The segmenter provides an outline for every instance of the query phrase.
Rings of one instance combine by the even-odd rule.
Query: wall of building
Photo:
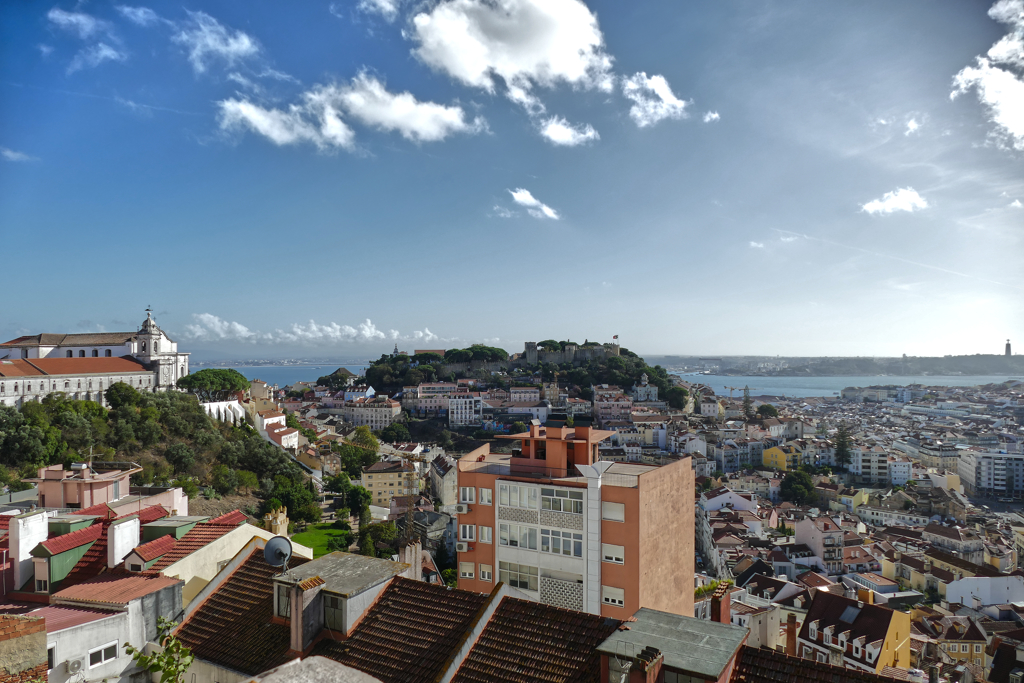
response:
[[[46,679],[47,647],[45,619],[16,615],[0,615],[0,683]]]
[[[124,645],[127,641],[134,645],[143,645],[145,641],[132,640],[129,625],[129,617],[127,613],[121,612],[105,618],[68,628],[48,634],[47,645],[54,647],[55,668],[49,672],[49,683],[64,683],[68,681],[113,679],[117,680],[135,670],[134,662],[130,656],[125,653]],[[115,659],[94,667],[89,667],[89,650],[116,642],[118,655]],[[83,659],[83,667],[80,674],[68,674],[65,662],[75,659]]]
[[[695,522],[694,509],[694,474],[689,459],[683,459],[672,464],[663,466],[640,476],[640,571],[639,582],[642,606],[686,616],[693,615],[693,580],[695,560],[694,535]]]

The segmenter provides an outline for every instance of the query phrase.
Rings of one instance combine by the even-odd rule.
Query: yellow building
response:
[[[376,463],[363,469],[363,486],[371,493],[373,506],[389,507],[393,496],[413,495],[419,493],[419,483],[413,465],[403,461],[386,461]]]
[[[789,471],[794,470],[800,465],[801,451],[791,444],[785,444],[783,445],[770,448],[763,451],[762,463],[765,467],[782,471]]]

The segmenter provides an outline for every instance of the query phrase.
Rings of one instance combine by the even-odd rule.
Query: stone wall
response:
[[[47,639],[44,619],[17,615],[0,615],[0,683],[23,681],[47,680]]]

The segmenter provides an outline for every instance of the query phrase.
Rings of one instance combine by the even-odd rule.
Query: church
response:
[[[140,391],[157,392],[175,388],[178,380],[189,373],[188,353],[178,352],[178,345],[153,321],[151,309],[147,309],[147,318],[136,332],[65,334],[46,333],[19,337],[0,345],[0,404],[17,407],[30,400],[40,400],[50,393],[62,392],[72,399],[96,401],[105,405],[104,391],[116,382],[124,382]]]

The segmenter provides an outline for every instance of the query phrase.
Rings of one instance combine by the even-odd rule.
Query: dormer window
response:
[[[817,639],[817,622],[812,622],[809,626],[809,635],[811,639]]]

